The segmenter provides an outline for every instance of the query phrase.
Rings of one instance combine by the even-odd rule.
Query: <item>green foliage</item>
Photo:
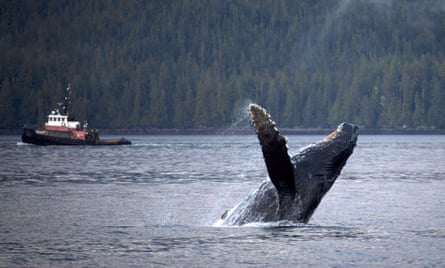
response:
[[[198,0],[165,1],[51,0],[42,1],[0,0],[0,86],[0,128],[20,128],[23,124],[43,122],[46,114],[63,98],[65,84],[71,83],[76,116],[80,119],[88,119],[91,126],[103,128],[168,128],[223,127],[231,124],[241,104],[249,100],[266,106],[280,125],[289,127],[300,126],[312,127],[336,125],[344,120],[371,127],[394,126],[432,126],[445,129],[445,5],[440,1],[401,1],[293,0],[240,1]]]

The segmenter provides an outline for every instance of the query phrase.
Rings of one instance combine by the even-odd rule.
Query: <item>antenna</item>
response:
[[[66,89],[66,95],[64,100],[63,113],[68,116],[69,116],[71,105],[71,99],[72,93],[70,85],[70,83],[68,83],[68,87]]]

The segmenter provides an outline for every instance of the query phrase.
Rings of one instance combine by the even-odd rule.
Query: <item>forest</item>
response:
[[[444,1],[380,0],[149,0],[0,0],[0,129],[20,129],[23,125],[43,123],[47,115],[63,99],[68,82],[73,90],[74,115],[80,120],[87,119],[90,126],[111,129],[168,129],[219,128],[231,126],[251,101],[267,108],[281,127],[332,127],[345,120],[369,128],[398,127],[445,129],[445,5]]]

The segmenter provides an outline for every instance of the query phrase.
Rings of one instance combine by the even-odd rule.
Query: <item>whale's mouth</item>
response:
[[[321,143],[333,140],[339,137],[346,137],[347,140],[352,142],[355,144],[356,141],[358,136],[358,130],[359,128],[355,125],[348,123],[345,122],[338,125],[337,129],[329,134],[324,138],[316,143]]]
[[[359,129],[356,125],[344,122],[338,126],[336,131],[346,133],[353,135],[358,133],[358,129]]]
[[[345,123],[346,122],[342,123],[338,126],[336,131],[340,133],[342,133],[342,135],[345,135],[350,137],[350,141],[354,143],[355,144],[357,140],[359,130],[358,126],[354,125],[355,124]]]

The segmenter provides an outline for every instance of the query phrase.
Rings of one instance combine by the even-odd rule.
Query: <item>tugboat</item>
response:
[[[70,84],[68,84],[66,95],[63,103],[59,103],[59,107],[63,108],[61,112],[57,109],[54,110],[48,115],[47,122],[41,127],[36,128],[25,126],[22,133],[22,142],[38,145],[128,145],[132,143],[125,138],[115,139],[105,139],[103,140],[99,138],[99,130],[96,129],[88,130],[88,124],[85,120],[82,126],[79,121],[76,121],[70,113],[71,99],[71,91]]]

